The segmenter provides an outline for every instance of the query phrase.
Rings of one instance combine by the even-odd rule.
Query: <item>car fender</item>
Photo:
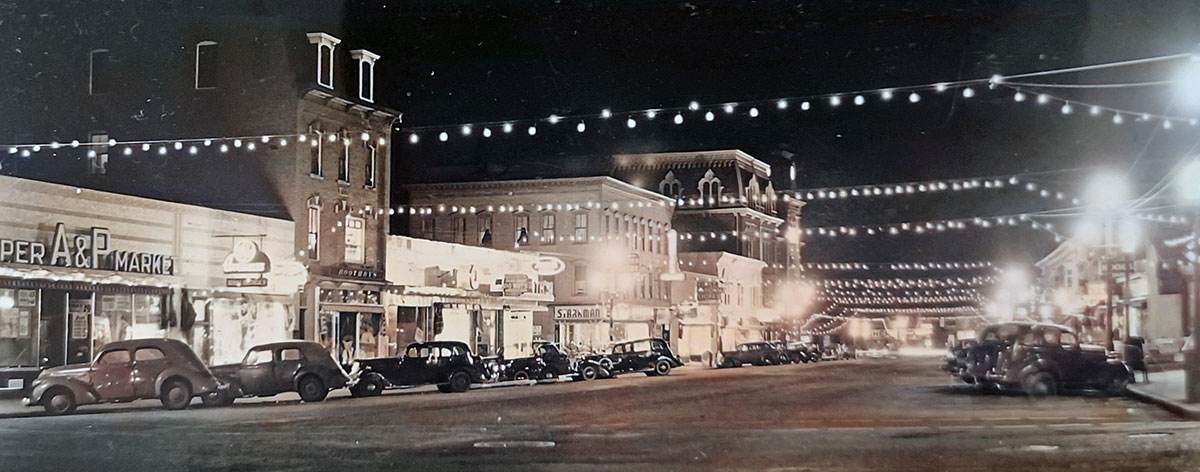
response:
[[[99,395],[92,389],[91,385],[78,379],[72,378],[57,378],[43,381],[36,386],[31,392],[29,396],[30,404],[41,404],[44,394],[52,388],[60,387],[64,387],[71,391],[78,405],[97,403],[99,400]]]
[[[1042,359],[1036,359],[1032,362],[1028,363],[1015,371],[1017,375],[1012,375],[1013,370],[1009,370],[1009,374],[1006,380],[1015,384],[1035,373],[1040,372],[1045,372],[1049,374],[1054,378],[1056,383],[1061,379],[1060,373],[1058,369],[1054,368]]]
[[[683,366],[681,362],[671,357],[671,356],[662,355],[657,358],[655,362],[659,360],[665,360],[674,368]]]
[[[209,393],[218,389],[220,383],[216,378],[211,375],[205,375],[190,369],[177,366],[171,366],[161,372],[155,381],[155,392],[156,396],[161,396],[163,386],[169,378],[180,377],[187,381],[191,386],[193,395],[199,395]]]

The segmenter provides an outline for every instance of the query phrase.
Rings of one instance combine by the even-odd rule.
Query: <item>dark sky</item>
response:
[[[404,112],[405,126],[542,118],[550,115],[682,106],[689,102],[720,103],[946,81],[1187,52],[1200,43],[1200,1],[987,1],[653,2],[445,1],[397,2],[365,1],[352,9],[349,23],[380,55],[378,92],[381,102]],[[552,176],[591,173],[612,153],[739,148],[776,166],[777,188],[787,188],[786,156],[793,155],[800,170],[799,188],[1015,173],[1111,165],[1147,188],[1196,141],[1197,128],[1159,132],[1156,125],[1129,121],[1120,126],[1080,111],[1065,117],[1055,107],[1013,103],[1011,91],[978,89],[975,98],[925,93],[919,105],[899,100],[884,104],[873,96],[865,106],[817,107],[811,111],[765,109],[758,119],[723,117],[706,124],[698,113],[678,127],[661,118],[628,131],[621,120],[589,120],[587,133],[575,133],[574,122],[540,126],[537,136],[460,137],[455,131],[444,145],[428,132],[415,147],[398,134],[395,165],[400,182]],[[1048,233],[1022,229],[968,231],[952,235],[812,241],[804,255],[812,261],[1036,260],[1054,244]],[[1035,211],[1055,207],[1023,192],[977,191],[946,196],[816,202],[807,207],[806,225],[877,223]],[[1070,98],[1141,111],[1163,112],[1169,104],[1171,87],[1065,92]],[[1177,63],[1048,78],[1044,81],[1090,83],[1171,79]],[[1086,171],[1040,175],[1042,183],[1077,193]]]

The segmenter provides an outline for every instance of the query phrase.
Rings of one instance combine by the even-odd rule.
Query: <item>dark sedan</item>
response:
[[[241,363],[209,367],[215,376],[229,387],[202,397],[207,405],[227,405],[233,403],[235,398],[246,396],[269,396],[292,391],[298,392],[304,402],[322,401],[330,390],[345,387],[350,380],[341,367],[324,347],[314,342],[300,341],[288,341],[255,346],[249,350]]]
[[[435,341],[423,343],[413,343],[407,346],[402,357],[395,357],[357,360],[352,373],[357,377],[350,390],[353,396],[372,396],[380,394],[383,389],[390,387],[405,387],[434,384],[443,393],[455,393],[468,391],[472,383],[481,383],[487,381],[489,376],[482,359],[472,353],[467,344],[456,341]]]
[[[1125,364],[1100,346],[1081,346],[1073,329],[1064,326],[1049,324],[1035,324],[1014,343],[1008,346],[1001,355],[994,372],[988,375],[988,380],[994,382],[1007,389],[1018,389],[1032,396],[1053,395],[1063,390],[1082,388],[1103,390],[1111,395],[1124,394],[1127,385],[1133,381],[1133,373]]]
[[[577,378],[585,380],[610,377],[631,372],[642,372],[649,376],[666,376],[674,368],[684,365],[673,353],[664,340],[657,338],[648,338],[618,343],[613,345],[608,353],[597,354],[585,357],[577,363]]]
[[[765,342],[751,342],[738,345],[736,350],[722,352],[719,367],[739,367],[745,364],[750,364],[760,366],[781,364],[787,362],[785,355],[771,343]]]

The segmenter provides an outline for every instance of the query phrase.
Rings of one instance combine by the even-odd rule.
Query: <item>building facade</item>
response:
[[[535,315],[535,323],[542,327],[544,338],[585,349],[603,346],[614,340],[664,335],[669,315],[667,284],[660,277],[667,269],[667,238],[673,211],[671,199],[607,176],[577,178],[412,185],[405,188],[408,204],[404,211],[409,234],[426,239],[525,252],[558,258],[565,264],[561,271],[543,278],[554,283],[554,305],[549,313]]]
[[[99,348],[110,341],[151,337],[169,337],[188,341],[206,363],[239,361],[251,345],[293,338],[300,329],[295,294],[306,281],[304,266],[294,257],[294,222],[9,177],[0,177],[0,316],[0,389],[21,390],[41,368],[90,361]]]
[[[714,365],[720,352],[734,349],[738,344],[763,340],[769,328],[761,320],[764,311],[763,288],[765,262],[725,252],[694,253],[680,253],[679,264],[684,279],[671,283],[671,300],[675,309],[678,336],[672,346],[680,357],[688,361]]]
[[[374,67],[381,58],[366,46],[342,35],[346,6],[341,2],[315,2],[302,8],[287,3],[231,2],[217,9],[193,3],[167,0],[151,8],[105,3],[107,15],[90,15],[90,9],[76,4],[27,4],[10,12],[9,32],[35,27],[40,34],[12,37],[0,60],[28,65],[12,71],[1,86],[9,96],[39,96],[37,108],[15,102],[0,103],[0,113],[21,125],[0,129],[0,143],[51,143],[5,154],[1,174],[149,198],[294,220],[292,257],[307,268],[308,278],[290,303],[298,308],[296,336],[321,342],[333,349],[347,342],[358,343],[360,325],[377,326],[382,322],[386,236],[388,232],[390,133],[400,114],[375,104]]]

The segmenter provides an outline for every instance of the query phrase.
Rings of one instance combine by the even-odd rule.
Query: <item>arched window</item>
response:
[[[681,182],[674,176],[673,171],[668,171],[668,172],[659,185],[660,193],[677,199],[681,193]]]
[[[722,189],[720,179],[716,177],[712,170],[708,169],[698,185],[701,200],[704,204],[715,205],[720,198],[720,194]]]

